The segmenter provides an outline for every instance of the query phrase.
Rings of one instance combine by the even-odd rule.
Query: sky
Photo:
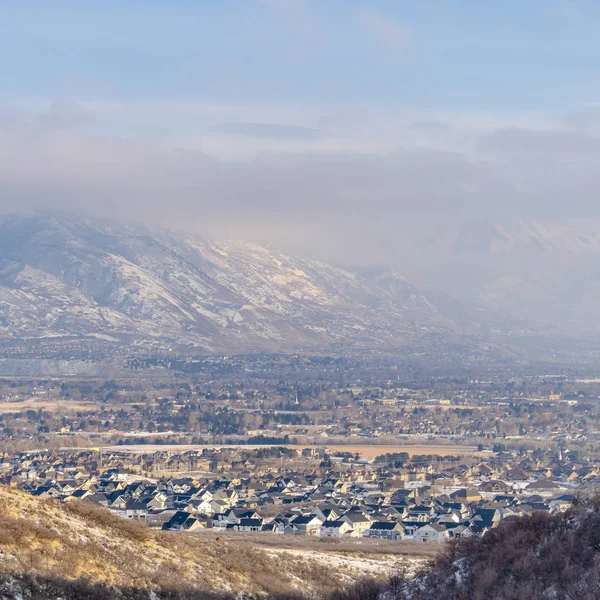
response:
[[[48,1],[0,2],[0,212],[57,208],[158,223],[275,243],[333,259],[380,261],[402,248],[402,243],[389,244],[412,228],[453,221],[524,219],[562,220],[599,218],[600,160],[600,79],[598,75],[600,4],[591,0],[507,0],[499,3],[477,0],[297,0]]]

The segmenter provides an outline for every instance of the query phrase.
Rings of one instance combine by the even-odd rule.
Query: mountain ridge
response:
[[[379,268],[354,272],[315,260],[308,260],[246,242],[216,242],[194,234],[177,235],[167,230],[61,214],[48,214],[26,217],[12,216],[0,220],[0,338],[103,336],[108,338],[159,339],[185,344],[207,351],[331,348],[343,345],[348,348],[405,346],[437,336],[453,342],[476,338],[486,327],[472,320],[460,303],[442,293],[410,282],[392,270]]]

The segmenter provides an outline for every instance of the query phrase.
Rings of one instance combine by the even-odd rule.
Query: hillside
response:
[[[27,217],[9,217],[0,221],[0,341],[6,344],[84,340],[127,346],[151,345],[165,349],[175,345],[210,352],[287,351],[368,348],[391,348],[416,344],[453,344],[468,340],[476,348],[475,337],[487,331],[489,315],[427,288],[410,282],[392,270],[379,269],[354,272],[316,261],[303,259],[245,242],[221,243],[194,235],[177,235],[164,230],[151,230],[140,226],[60,214]]]
[[[40,499],[0,485],[0,599],[26,599],[71,600],[82,598],[123,599],[223,599],[264,597],[282,599],[317,593],[324,597],[369,573],[386,573],[386,560],[390,560],[389,571],[398,561],[413,565],[425,559],[369,554],[368,546],[351,555],[334,546],[321,544],[322,548],[303,552],[301,543],[287,550],[261,546],[250,539],[236,542],[207,533],[193,534],[155,530],[135,522],[122,520],[108,511],[84,502],[61,504],[49,499]],[[382,566],[376,571],[372,569],[376,561]]]
[[[413,557],[396,555],[386,569],[385,555],[369,555],[367,546],[353,555],[345,554],[341,547],[315,543],[304,546],[299,538],[277,549],[274,538],[266,546],[258,543],[256,536],[237,540],[210,535],[152,530],[138,523],[122,520],[106,511],[78,501],[64,506],[52,500],[36,498],[10,488],[0,487],[0,598],[13,599],[75,600],[80,598],[154,600],[166,599],[229,600],[235,598],[355,600],[503,600],[596,599],[600,581],[600,504],[581,505],[567,513],[553,516],[537,513],[532,516],[503,522],[483,537],[454,541],[412,580],[403,578],[402,571],[410,573],[419,562],[423,565],[427,555]],[[390,552],[406,551],[399,543]]]
[[[536,513],[529,517],[505,521],[481,538],[472,538],[449,544],[445,552],[435,559],[432,567],[408,582],[396,577],[386,585],[372,583],[362,584],[349,592],[341,592],[333,597],[338,600],[483,600],[597,600],[600,587],[600,508],[598,504],[585,505],[566,513],[554,516]]]

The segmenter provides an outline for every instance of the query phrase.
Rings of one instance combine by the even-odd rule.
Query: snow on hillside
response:
[[[7,218],[0,222],[0,336],[91,335],[112,336],[123,334],[140,339],[162,338],[197,344],[212,349],[294,349],[337,344],[395,346],[413,342],[432,332],[454,335],[459,331],[468,332],[469,319],[455,323],[457,312],[446,313],[446,301],[423,286],[414,285],[392,271],[381,273],[355,273],[316,261],[308,261],[249,243],[219,243],[197,236],[179,236],[165,230],[151,231],[142,227],[62,215]]]

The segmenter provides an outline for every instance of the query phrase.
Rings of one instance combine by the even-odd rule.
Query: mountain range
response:
[[[306,260],[246,242],[221,243],[200,236],[63,214],[47,214],[25,217],[13,216],[0,220],[0,336],[1,340],[94,338],[135,344],[150,340],[194,347],[206,352],[268,350],[276,351],[405,346],[430,339],[456,341],[480,335],[483,327],[463,304],[444,294],[408,281],[393,270],[380,268],[351,271],[313,260]]]
[[[242,241],[216,241],[206,236],[63,213],[47,213],[30,216],[11,216],[0,219],[0,346],[96,341],[128,348],[178,348],[201,353],[294,352],[351,352],[355,350],[412,348],[416,351],[455,347],[512,354],[526,340],[584,330],[586,320],[600,311],[594,300],[600,292],[600,270],[590,268],[600,251],[600,239],[579,237],[523,223],[511,230],[498,226],[476,225],[430,243],[428,265],[419,251],[413,252],[411,277],[416,264],[431,287],[411,281],[396,270],[387,267],[345,268]],[[571,300],[576,286],[581,293],[576,301]],[[595,323],[586,332],[594,333]]]

